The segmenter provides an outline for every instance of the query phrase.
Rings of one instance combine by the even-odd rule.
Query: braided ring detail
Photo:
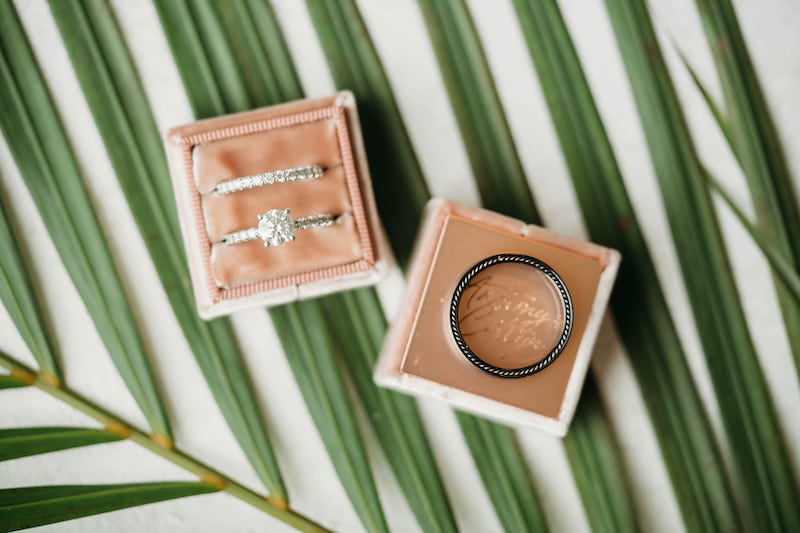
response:
[[[449,321],[453,337],[462,354],[474,365],[483,371],[499,377],[508,378],[519,378],[529,376],[542,370],[552,363],[558,357],[565,347],[569,339],[573,323],[573,309],[570,294],[560,276],[549,266],[543,262],[533,257],[520,254],[499,254],[487,258],[474,265],[464,274],[454,290],[449,311]],[[459,306],[465,289],[476,275],[483,270],[497,264],[511,262],[524,264],[537,269],[546,275],[555,286],[561,297],[564,308],[564,323],[561,334],[557,343],[547,355],[538,361],[525,367],[509,369],[495,366],[488,363],[475,354],[465,341],[462,334],[458,319]]]

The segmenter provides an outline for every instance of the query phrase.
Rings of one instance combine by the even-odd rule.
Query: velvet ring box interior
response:
[[[354,98],[351,92],[342,92],[330,98],[298,101],[247,112],[203,120],[168,131],[166,144],[183,236],[199,313],[205,320],[247,307],[276,304],[377,283],[391,266],[391,254],[376,211]],[[267,240],[262,236],[259,216],[271,211],[280,212],[287,210],[293,219],[330,214],[331,224],[295,230],[293,241],[266,247]],[[242,178],[313,166],[320,174],[312,179],[282,180],[223,192],[218,185]],[[254,228],[247,242],[232,242],[231,234]]]
[[[373,376],[378,384],[409,393],[440,398],[461,409],[514,425],[535,427],[559,436],[565,435],[576,408],[594,344],[621,258],[616,250],[559,236],[549,231],[485,210],[434,198],[428,206],[409,266],[407,291],[398,319],[391,326]]]

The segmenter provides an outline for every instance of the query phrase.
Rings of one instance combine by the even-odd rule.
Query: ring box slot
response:
[[[167,149],[199,314],[207,319],[253,305],[271,305],[375,283],[385,275],[392,258],[377,216],[353,95],[344,91],[333,97],[301,101],[201,121],[169,131],[167,138]],[[238,244],[223,243],[224,235],[258,226],[258,216],[272,209],[288,209],[293,219],[328,213],[336,219],[333,225],[296,230],[294,242],[266,248],[261,238]],[[217,184],[227,180],[315,164],[323,169],[322,177],[264,185],[224,194],[214,191]]]

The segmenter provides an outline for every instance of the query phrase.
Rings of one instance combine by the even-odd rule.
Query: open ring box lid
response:
[[[168,131],[166,145],[179,216],[198,312],[202,318],[209,319],[250,307],[269,306],[374,284],[385,276],[394,260],[377,214],[354,96],[348,90],[327,98],[304,100],[199,121]],[[329,226],[297,230],[294,241],[266,248],[261,238],[238,244],[225,244],[224,235],[258,226],[258,216],[272,209],[288,209],[294,219],[323,214],[332,215],[337,222]],[[269,184],[225,194],[214,192],[218,183],[236,178],[317,164],[324,170],[320,178]]]
[[[479,208],[469,207],[435,198],[428,205],[409,265],[407,291],[398,317],[390,328],[375,370],[374,379],[380,385],[408,393],[441,399],[458,408],[512,425],[534,427],[558,436],[565,435],[575,411],[588,368],[592,351],[618,269],[620,255],[617,251],[590,243],[568,239],[541,228]],[[517,254],[534,258],[546,264],[559,275],[571,298],[571,332],[563,349],[549,365],[534,374],[516,378],[501,377],[480,369],[463,354],[455,339],[451,318],[453,296],[465,274],[485,260],[501,254]],[[467,299],[480,316],[480,323],[466,324],[460,320],[479,315],[458,315],[465,336],[472,332],[483,337],[484,350],[508,345],[510,363],[515,349],[527,357],[543,336],[538,326],[542,313],[553,311],[552,301],[544,297],[519,296],[531,285],[530,278],[518,279],[506,272],[492,280],[484,276],[473,292],[464,291],[459,306]],[[559,338],[549,336],[542,345]]]

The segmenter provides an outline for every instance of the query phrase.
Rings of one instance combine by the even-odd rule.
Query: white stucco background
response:
[[[174,318],[118,185],[45,0],[14,0],[76,152],[142,324],[180,448],[259,491],[261,486],[220,415]],[[719,419],[642,132],[602,0],[574,0],[560,2],[604,118],[699,387],[717,430]],[[414,0],[359,0],[359,5],[387,72],[432,192],[464,203],[479,203],[468,163],[418,8]],[[341,487],[301,397],[265,311],[238,312],[233,318],[293,502],[298,510],[336,531],[355,532],[363,530]],[[573,237],[587,236],[542,95],[510,2],[467,0],[485,47],[527,175],[546,224],[554,231]],[[142,427],[146,424],[110,361],[52,245],[4,142],[0,144],[0,174],[16,215],[27,222],[27,242],[55,329],[67,380],[71,388]],[[605,320],[592,366],[633,475],[635,503],[648,531],[682,531],[680,517],[628,359],[610,319]],[[796,468],[800,466],[800,392],[766,263],[736,221],[720,203],[719,211],[747,315]],[[736,1],[739,18],[800,190],[800,5],[792,0]],[[717,98],[720,88],[692,0],[653,3],[654,14],[701,156],[748,212],[752,211],[745,182],[705,106],[670,45],[677,42]],[[193,478],[188,473],[128,441],[72,450],[0,463],[0,487],[46,484],[101,483]],[[47,531],[88,532],[291,531],[288,527],[222,492],[152,505],[40,528]],[[148,0],[113,0],[114,8],[137,64],[161,130],[192,121],[192,114],[153,7]],[[469,533],[502,531],[449,408],[432,401],[418,402],[460,526]],[[588,525],[559,440],[527,429],[519,435],[547,516],[555,531],[588,531]],[[274,0],[275,6],[308,96],[332,94],[334,87],[303,1]],[[90,419],[36,389],[0,392],[0,427],[40,425],[94,425]],[[367,441],[382,501],[392,531],[413,532],[419,529],[372,434],[367,430]],[[4,310],[0,307],[0,349],[29,364],[34,363]],[[397,272],[378,287],[388,317],[396,315],[404,285]]]

